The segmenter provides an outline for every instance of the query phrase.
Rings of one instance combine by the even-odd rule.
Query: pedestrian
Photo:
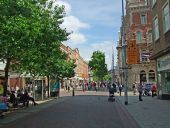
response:
[[[94,88],[97,93],[97,85],[95,81],[94,83]]]
[[[12,103],[13,107],[16,107],[17,105],[17,101],[15,96],[15,92],[13,91],[11,91],[10,96],[9,102]]]
[[[132,87],[133,91],[133,95],[136,95],[136,83],[133,83]]]
[[[70,86],[67,87],[68,91],[69,93],[70,91]]]
[[[143,85],[141,81],[138,87],[139,97],[139,101],[143,101],[142,96],[143,89]]]
[[[152,97],[156,96],[157,94],[156,95],[157,90],[156,85],[153,85],[151,89],[152,93]]]
[[[122,88],[122,85],[120,83],[119,88],[119,93],[121,97]]]

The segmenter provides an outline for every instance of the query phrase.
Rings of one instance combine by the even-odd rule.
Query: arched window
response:
[[[152,70],[150,70],[149,73],[149,81],[151,82],[155,81],[155,72]]]
[[[143,82],[141,81],[146,82],[146,73],[143,69],[140,73],[140,81]]]
[[[139,31],[138,30],[136,36],[137,34],[137,41],[138,43],[142,43],[142,33]]]

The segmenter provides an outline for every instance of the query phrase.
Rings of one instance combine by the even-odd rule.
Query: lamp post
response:
[[[125,27],[124,11],[124,1],[122,0],[122,42],[123,46],[122,44],[124,55],[123,59],[124,59],[123,63],[124,75],[124,83],[125,91],[124,96],[125,102],[124,100],[125,105],[128,105],[128,97],[127,88],[128,90],[127,85],[127,69],[126,58],[127,60],[126,55],[126,46],[127,46],[126,42]]]
[[[114,50],[112,46],[112,71],[111,69],[112,77],[112,83],[116,82],[115,81],[114,77],[115,79],[115,75],[114,64]]]

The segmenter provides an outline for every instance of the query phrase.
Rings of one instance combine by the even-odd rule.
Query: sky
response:
[[[56,4],[65,6],[66,16],[64,17],[64,21],[61,27],[66,28],[68,32],[72,32],[73,33],[69,36],[69,40],[65,42],[62,43],[72,48],[73,49],[78,47],[80,55],[84,60],[88,61],[90,60],[93,52],[98,50],[103,52],[105,53],[106,61],[107,66],[108,64],[108,69],[111,69],[112,58],[112,54],[114,50],[114,61],[116,65],[116,60],[117,56],[116,53],[116,48],[119,38],[119,34],[121,23],[121,17],[122,13],[121,6],[121,0],[56,0]]]

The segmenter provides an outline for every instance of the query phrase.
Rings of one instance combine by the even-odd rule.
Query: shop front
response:
[[[170,54],[168,54],[166,55],[161,57],[157,59],[157,65],[158,77],[159,93],[161,99],[165,99],[170,100]]]

